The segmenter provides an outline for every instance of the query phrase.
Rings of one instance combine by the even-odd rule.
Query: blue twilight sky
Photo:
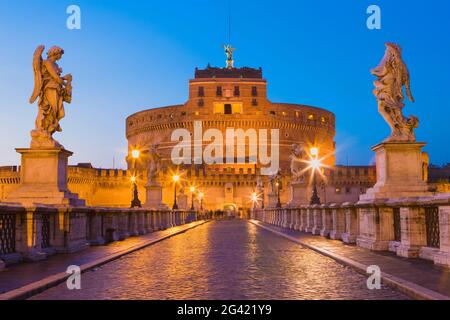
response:
[[[165,105],[182,103],[187,100],[188,84],[196,66],[203,67],[209,63],[223,67],[225,58],[221,46],[227,39],[228,1],[232,6],[232,44],[236,47],[235,58],[237,66],[262,67],[269,86],[268,95],[273,102],[287,102],[307,104],[329,109],[337,115],[337,163],[368,164],[374,160],[370,148],[388,135],[388,127],[377,113],[376,101],[372,94],[373,82],[369,69],[377,65],[384,53],[384,41],[397,42],[403,46],[405,60],[411,72],[411,84],[416,103],[407,105],[404,113],[417,115],[421,121],[417,134],[418,140],[427,142],[432,164],[449,163],[450,89],[450,0],[434,0],[425,2],[401,0],[343,0],[339,1],[267,0],[174,0],[170,1],[96,0],[0,0],[0,165],[18,164],[19,160],[14,147],[28,147],[37,107],[27,104],[33,87],[32,54],[38,44],[49,46],[57,44],[67,51],[60,65],[74,76],[74,100],[66,108],[67,116],[62,122],[63,133],[55,136],[68,149],[75,152],[70,163],[91,162],[96,166],[112,167],[114,157],[116,166],[123,167],[126,150],[125,117],[137,111]],[[382,12],[382,30],[369,31],[366,26],[366,9],[371,4],[380,5]],[[80,5],[82,15],[82,30],[66,29],[66,8],[72,4]]]

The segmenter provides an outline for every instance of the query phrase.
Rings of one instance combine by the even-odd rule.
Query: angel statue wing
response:
[[[42,76],[41,72],[42,60],[42,54],[44,50],[45,47],[43,45],[39,45],[35,51],[33,58],[34,83],[34,89],[29,101],[30,103],[34,103],[38,97],[42,88]]]

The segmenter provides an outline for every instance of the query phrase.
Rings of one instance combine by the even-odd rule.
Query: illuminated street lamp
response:
[[[137,149],[132,149],[131,154],[133,161],[132,160],[133,175],[131,178],[131,180],[133,188],[133,197],[131,203],[131,208],[139,207],[140,209],[141,205],[141,201],[139,199],[137,181],[137,175],[136,162],[138,159],[140,155],[140,151]]]
[[[251,195],[251,200],[253,203],[253,209],[256,209],[257,207],[258,200],[258,196],[256,192],[253,192]]]
[[[194,194],[196,190],[197,189],[193,186],[190,187],[191,197],[191,211],[194,211],[195,210],[194,205]]]
[[[177,184],[180,179],[179,175],[174,175],[172,178],[172,179],[174,183],[174,197],[173,210],[177,210],[178,209],[177,200]]]
[[[200,209],[202,212],[203,208],[203,202],[204,194],[203,192],[199,192],[198,196],[200,200]]]
[[[320,199],[318,195],[316,179],[316,171],[320,169],[321,165],[321,163],[319,159],[318,160],[318,156],[319,152],[317,147],[313,147],[311,148],[310,149],[310,153],[312,158],[310,162],[310,166],[312,170],[313,180],[313,190],[310,202],[311,205],[316,205],[314,204],[320,205],[321,203]]]

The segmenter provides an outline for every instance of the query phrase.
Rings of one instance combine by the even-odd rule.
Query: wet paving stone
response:
[[[408,299],[404,295],[384,285],[380,290],[371,290],[367,289],[365,276],[328,258],[245,221],[233,220],[211,222],[126,256],[82,275],[82,290],[68,290],[65,283],[35,296],[31,299],[215,299],[223,300],[236,299],[394,299]]]

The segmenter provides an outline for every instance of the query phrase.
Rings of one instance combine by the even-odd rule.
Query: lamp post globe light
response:
[[[316,171],[320,169],[321,165],[321,163],[318,157],[319,151],[317,147],[311,147],[310,150],[311,157],[310,166],[312,170],[313,180],[313,186],[312,195],[310,200],[310,204],[313,205],[320,205],[321,203],[320,199],[318,195],[316,176]]]
[[[180,179],[179,175],[175,174],[176,175],[173,175],[172,179],[174,183],[174,201],[172,209],[175,210],[179,209],[178,208],[177,199],[177,183],[178,183]]]
[[[131,204],[131,208],[142,207],[141,202],[139,199],[137,181],[137,176],[136,161],[139,159],[140,155],[140,151],[137,149],[133,149],[131,152],[132,159],[132,163],[133,175],[131,178],[133,193]]]

